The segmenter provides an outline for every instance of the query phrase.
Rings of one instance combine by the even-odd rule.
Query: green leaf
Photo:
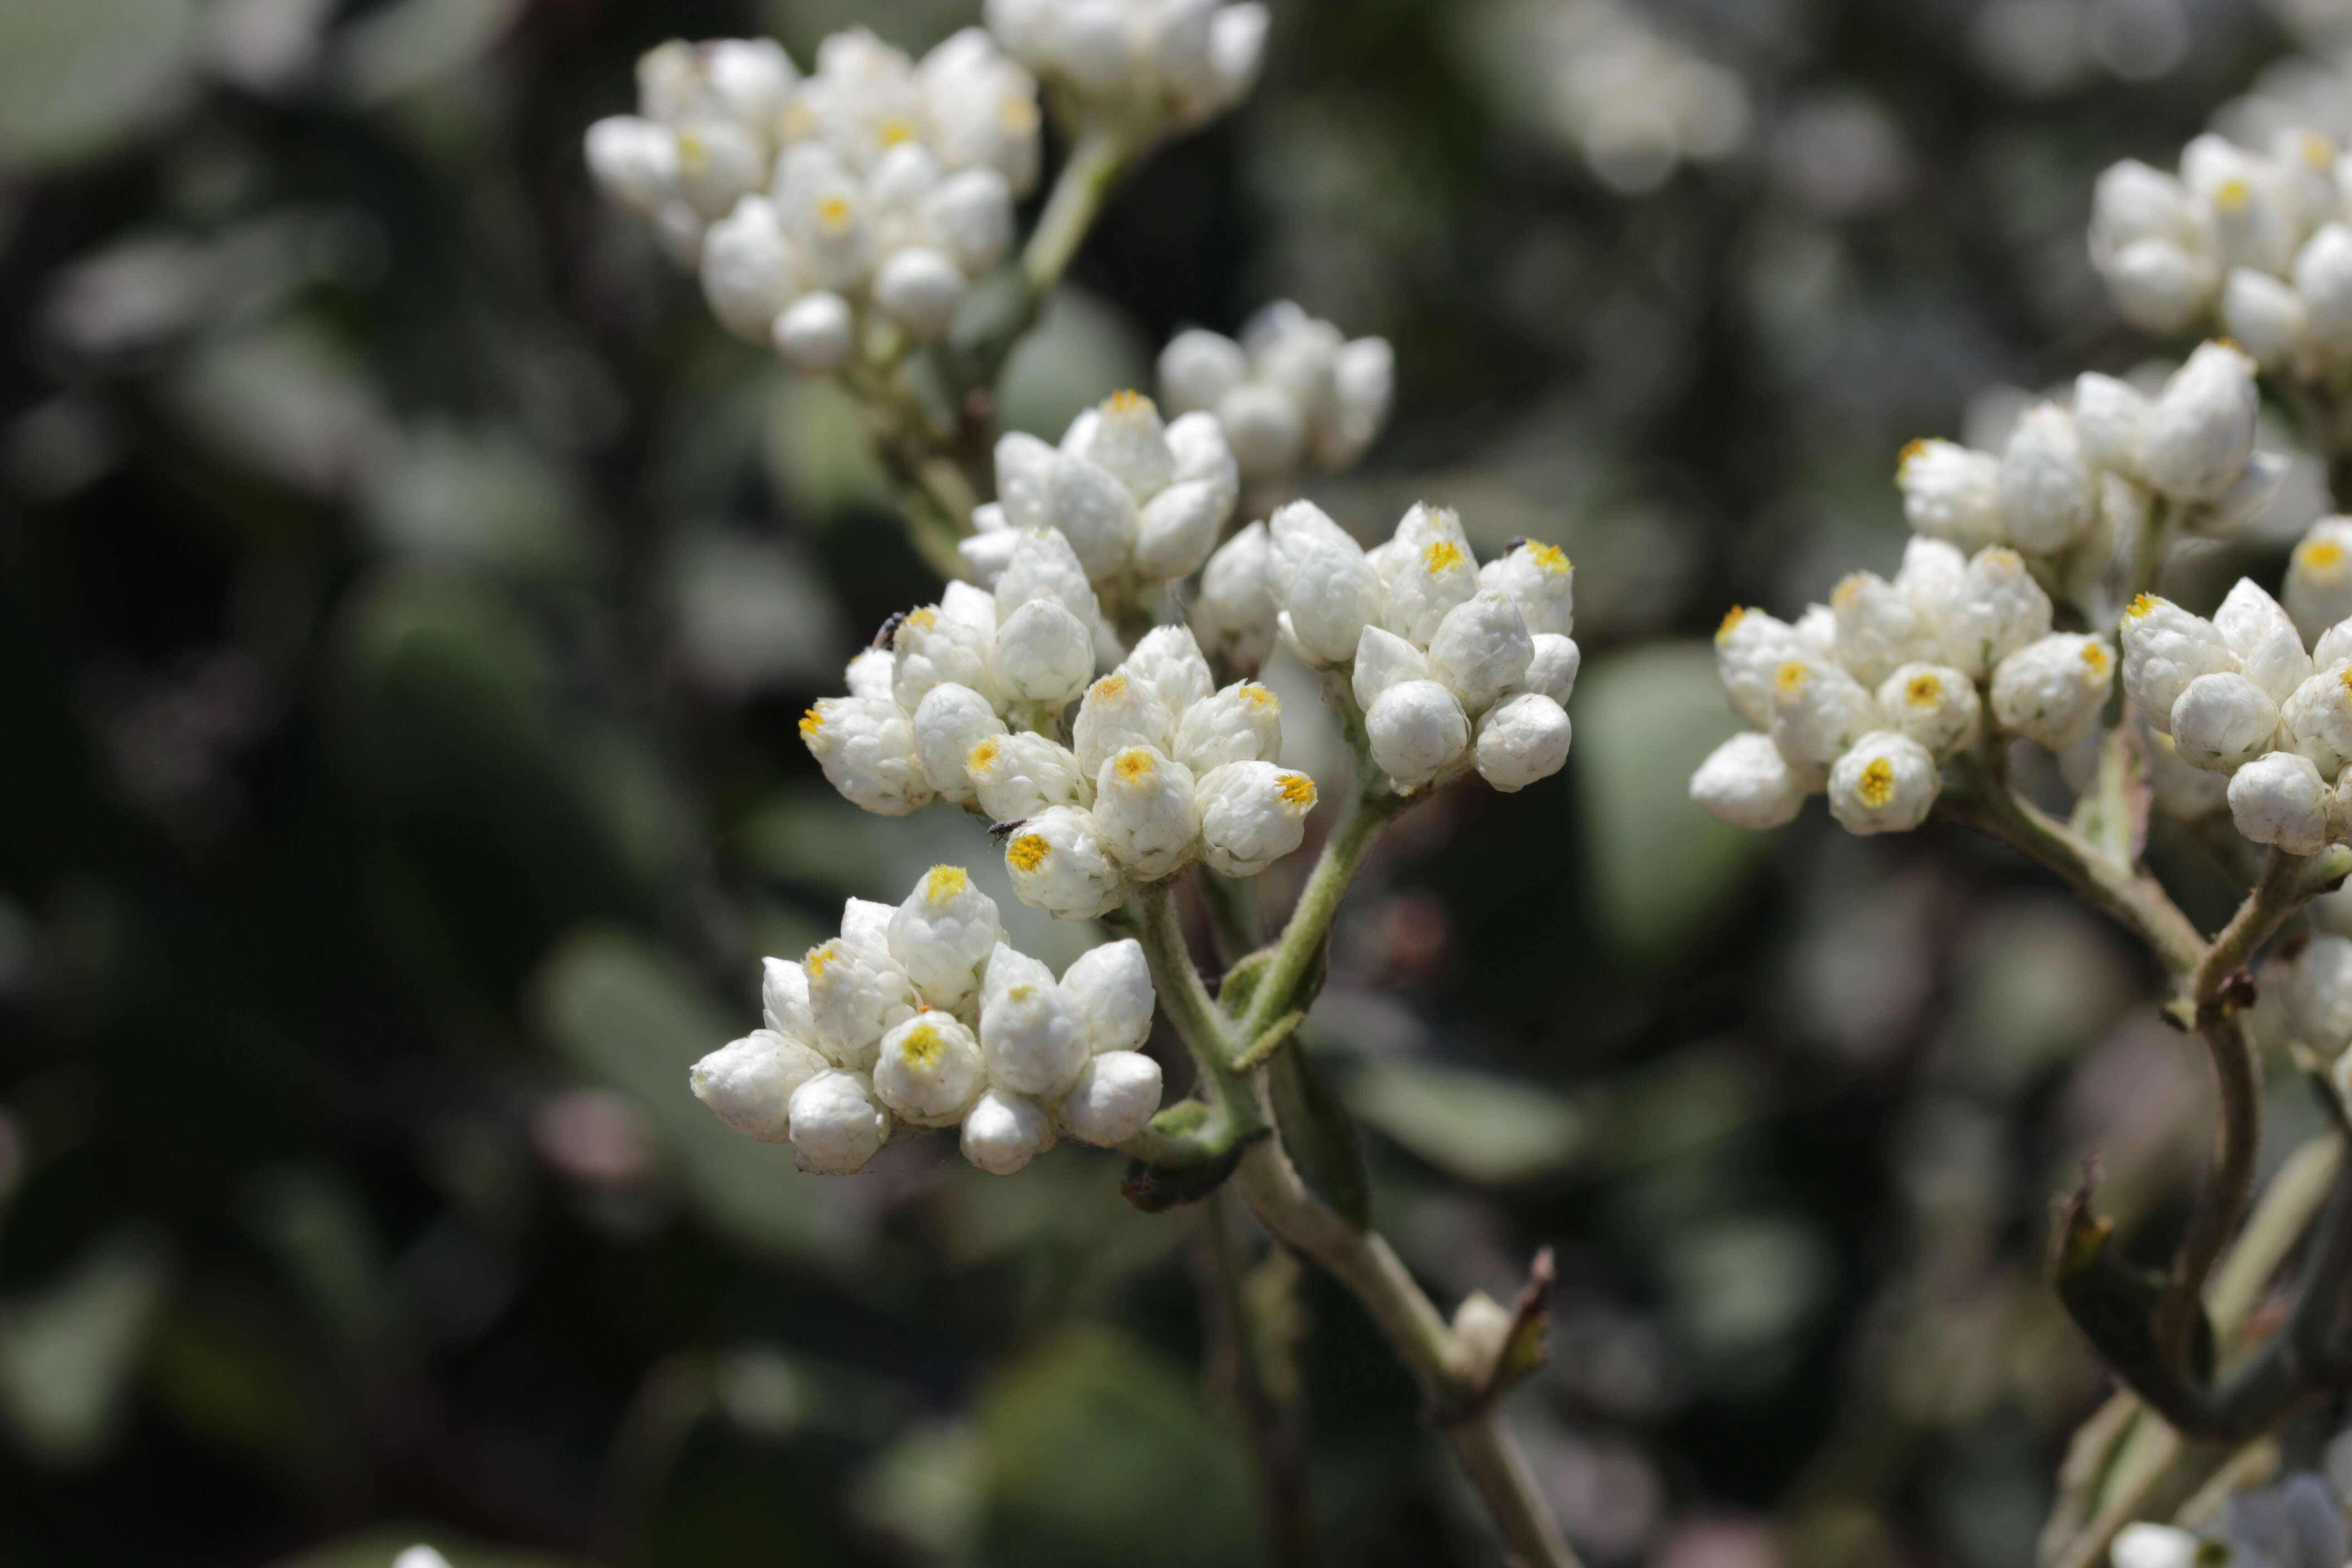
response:
[[[35,1294],[0,1302],[0,1410],[24,1448],[41,1462],[67,1467],[89,1462],[102,1453],[112,1435],[129,1383],[165,1289],[165,1262],[158,1241],[142,1232],[124,1229],[97,1246],[65,1276]]]
[[[17,0],[0,7],[0,169],[40,168],[99,155],[178,106],[188,85],[197,17],[194,0]]]
[[[982,1395],[977,1412],[992,1469],[980,1560],[984,1564],[1118,1563],[1123,1568],[1191,1568],[1197,1564],[1252,1564],[1261,1561],[1243,1440],[1206,1405],[1196,1374],[1155,1352],[1101,1328],[1073,1327],[1005,1371]]]
[[[1577,743],[1572,755],[1599,926],[1624,958],[1657,964],[1729,911],[1740,879],[1771,840],[1717,823],[1688,797],[1688,778],[1713,748],[1738,728],[1717,678],[1712,649],[1702,642],[1647,646],[1599,659],[1580,679],[1575,704]]]
[[[1357,1128],[1344,1102],[1310,1054],[1297,1041],[1275,1052],[1267,1067],[1269,1091],[1285,1147],[1302,1178],[1330,1206],[1360,1227],[1370,1224],[1370,1187]]]
[[[634,1101],[681,1173],[702,1216],[740,1246],[763,1255],[847,1262],[858,1239],[846,1210],[828,1199],[824,1179],[797,1173],[789,1146],[756,1143],[725,1128],[694,1098],[688,1086],[689,1068],[701,1056],[755,1026],[755,1013],[732,1014],[709,997],[674,958],[640,936],[616,928],[589,928],[567,936],[548,958],[532,988],[532,1013],[541,1029],[581,1069]]]
[[[1501,1185],[1522,1182],[1567,1168],[1589,1149],[1593,1131],[1587,1117],[1570,1100],[1522,1080],[1423,1061],[1374,1058],[1363,1062],[1347,1077],[1346,1100],[1361,1118],[1441,1171],[1479,1184]]]

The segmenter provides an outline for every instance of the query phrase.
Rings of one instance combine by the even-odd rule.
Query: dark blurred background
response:
[[[895,900],[932,860],[992,858],[961,819],[863,817],[824,786],[791,724],[887,612],[933,596],[840,397],[719,332],[688,280],[587,187],[581,132],[631,103],[634,57],[666,37],[774,33],[805,63],[824,32],[857,22],[915,48],[975,19],[969,0],[0,0],[0,1562],[39,1565],[375,1564],[427,1538],[462,1568],[532,1563],[1243,1563],[1259,1560],[1258,1510],[1202,1304],[1203,1214],[1129,1211],[1115,1155],[1066,1150],[1006,1181],[970,1171],[943,1139],[897,1146],[857,1179],[814,1179],[719,1127],[686,1092],[686,1066],[756,1021],[756,958],[820,939],[848,894]],[[1475,539],[1555,538],[1578,559],[1585,668],[1568,773],[1515,797],[1463,789],[1408,818],[1354,895],[1312,1045],[1370,1132],[1379,1219],[1440,1300],[1513,1289],[1536,1246],[1560,1252],[1554,1366],[1512,1409],[1547,1492],[1592,1563],[1698,1568],[2027,1562],[2064,1438],[2102,1384],[2038,1279],[2049,1198],[2098,1147],[2111,1206],[2158,1247],[2204,1137],[2204,1068],[2144,1005],[2151,977],[2118,935],[2001,852],[1948,829],[1862,843],[1811,816],[1780,836],[1738,836],[1688,805],[1687,771],[1731,727],[1703,638],[1733,601],[1791,614],[1856,564],[1891,570],[1904,538],[1892,466],[1912,435],[1995,437],[2022,392],[2152,353],[2115,321],[2083,254],[2090,181],[2121,155],[2166,164],[2209,119],[2255,126],[2283,98],[2352,131],[2324,0],[1280,0],[1265,83],[1236,116],[1163,150],[1116,199],[1006,387],[1007,421],[1053,435],[1081,405],[1148,376],[1156,343],[1283,296],[1398,347],[1399,411],[1365,468],[1315,493],[1368,539],[1420,496],[1458,505]],[[1491,1563],[1496,1552],[1395,1365],[1350,1300],[1273,1261],[1252,1286],[1296,1307],[1321,1531],[1334,1563]],[[2186,568],[2190,583],[2274,562],[2323,500],[2308,468],[2247,540]],[[1032,918],[1015,928],[1058,963],[1086,939]],[[2312,1115],[2283,1092],[2273,1159]],[[2182,858],[2189,901],[2222,889]]]

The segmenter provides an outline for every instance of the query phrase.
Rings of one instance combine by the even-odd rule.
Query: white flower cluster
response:
[[[733,333],[773,347],[801,369],[829,373],[849,361],[868,308],[920,341],[942,333],[970,283],[1000,263],[1013,239],[1013,199],[1037,179],[1040,122],[1034,80],[978,28],[967,28],[940,44],[919,64],[862,28],[832,35],[819,47],[817,71],[803,79],[781,47],[769,39],[665,43],[639,61],[639,114],[599,120],[585,134],[588,166],[612,200],[651,219],[672,256],[698,271],[715,316]]]
[[[1069,542],[1091,585],[1117,604],[1131,605],[1151,585],[1189,576],[1207,560],[1239,494],[1235,461],[1215,417],[1190,412],[1165,425],[1152,399],[1125,390],[1077,416],[1056,447],[1033,436],[1014,432],[1001,438],[993,453],[998,500],[975,509],[971,534],[959,545],[977,582],[993,587],[1026,531],[1052,529]]]
[[[2053,605],[2017,550],[1988,545],[1970,559],[1946,540],[1915,536],[1894,581],[1860,572],[1840,583],[1829,605],[1813,605],[1793,626],[1759,611],[1734,608],[1716,637],[1719,673],[1735,710],[1757,730],[1736,736],[1713,752],[1691,780],[1691,796],[1719,819],[1752,830],[1777,826],[1793,818],[1807,794],[1826,789],[1834,818],[1856,835],[1910,830],[1924,822],[1942,787],[1939,763],[1977,742],[1988,710],[1995,730],[2063,750],[2090,732],[2111,689],[2116,658],[2104,638],[2052,632]]]
[[[889,648],[864,652],[848,668],[849,696],[821,700],[801,721],[802,734],[836,790],[865,809],[897,816],[939,799],[979,811],[1004,829],[1006,863],[1018,898],[1061,919],[1093,919],[1119,905],[1134,884],[1160,879],[1200,859],[1224,875],[1249,877],[1298,847],[1318,791],[1307,774],[1280,768],[1279,700],[1263,686],[1244,680],[1215,690],[1210,668],[1188,628],[1164,626],[1149,632],[1110,673],[1088,684],[1095,664],[1094,599],[1076,554],[1058,532],[1024,530],[992,595],[969,584],[950,584],[939,605],[916,609],[897,625]],[[1061,715],[1083,693],[1064,739]]]
[[[2155,498],[2172,504],[2179,525],[2191,531],[2221,534],[2244,521],[2267,498],[2286,468],[2284,458],[2253,450],[2259,398],[2251,360],[2224,342],[2201,344],[2151,398],[2117,378],[2094,373],[2077,377],[2069,408],[2048,401],[2026,410],[1999,456],[1937,439],[1913,441],[1904,452],[1896,475],[1911,528],[1970,552],[2002,543],[2044,562],[2071,552],[2102,570],[2120,542],[2136,538]]]
[[[1569,752],[1572,732],[1566,710],[1581,657],[1573,639],[1573,569],[1567,556],[1553,545],[1525,542],[1480,568],[1455,512],[1418,503],[1404,515],[1391,539],[1369,552],[1311,502],[1295,501],[1276,511],[1263,540],[1265,597],[1283,643],[1311,668],[1349,670],[1372,758],[1401,791],[1433,786],[1472,769],[1499,791],[1517,791],[1559,770]]]
[[[961,1127],[961,1151],[973,1164],[999,1175],[1017,1171],[1063,1134],[1106,1146],[1134,1137],[1158,1110],[1162,1087],[1159,1065],[1141,1049],[1150,1030],[1155,995],[1140,945],[1129,940],[1097,947],[1073,963],[1057,983],[1046,964],[1005,944],[996,907],[960,867],[938,866],[926,874],[898,907],[850,899],[838,936],[811,950],[803,961],[765,960],[762,1028],[705,1057],[691,1071],[693,1092],[731,1128],[760,1142],[793,1143],[802,1169],[833,1174],[857,1171],[900,1128]]]
[[[2185,147],[2177,177],[2132,160],[2108,167],[2095,185],[2090,253],[2122,315],[2143,330],[2164,334],[2215,321],[2266,369],[2308,371],[2352,353],[2352,164],[2328,138],[2308,130],[2279,132],[2267,157],[2209,132]]]
[[[1239,341],[1199,328],[1181,331],[1165,346],[1158,366],[1161,402],[1175,414],[1212,413],[1223,429],[1244,483],[1287,487],[1307,462],[1328,472],[1344,469],[1358,461],[1387,420],[1393,393],[1394,353],[1382,337],[1346,340],[1339,328],[1286,300],[1266,306],[1245,323]]]
[[[2352,1045],[2352,938],[2332,933],[2315,934],[2292,958],[2273,960],[2268,967],[2267,991],[2274,991],[2289,1028],[2302,1043],[2332,1058],[2343,1056]]]
[[[1572,0],[1572,4],[1531,7],[1542,35],[1532,41],[1549,63],[1548,111],[1559,132],[1580,151],[1594,174],[1615,192],[1633,194],[1657,189],[1685,163],[1714,163],[1738,153],[1749,140],[1754,119],[1748,93],[1739,76],[1666,36],[1640,10],[1612,0]]]
[[[2251,840],[2305,856],[2331,844],[2352,840],[2352,617],[2321,630],[2308,651],[2294,617],[2252,581],[2241,579],[2210,621],[2154,595],[2142,595],[2127,609],[2121,629],[2124,688],[2150,729],[2170,737],[2169,752],[2178,761],[2228,779],[2226,799],[2238,831]],[[2324,537],[2306,540],[2297,558],[2342,551],[2342,544]]]
[[[1118,125],[1139,139],[1203,123],[1235,105],[1253,87],[1263,62],[1270,14],[1262,3],[1225,4],[1219,0],[989,0],[983,12],[987,25],[1006,51],[1070,98],[1087,120]]]

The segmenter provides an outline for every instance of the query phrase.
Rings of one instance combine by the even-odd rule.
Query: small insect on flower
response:
[[[876,649],[887,649],[892,647],[898,629],[908,620],[908,612],[898,611],[892,613],[883,621],[867,647]]]
[[[993,822],[985,830],[991,838],[1000,842],[1019,830],[1026,824],[1027,818],[1020,818],[1008,821]]]

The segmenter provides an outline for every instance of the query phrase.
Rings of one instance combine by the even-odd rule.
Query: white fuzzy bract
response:
[[[1393,353],[1386,340],[1374,336],[1348,341],[1338,328],[1285,300],[1261,309],[1244,327],[1238,341],[1198,328],[1181,332],[1164,347],[1158,367],[1161,403],[1174,414],[1204,413],[1215,417],[1244,485],[1287,488],[1307,466],[1332,472],[1354,466],[1387,421],[1393,392]]]
[[[987,0],[985,23],[1007,53],[1057,87],[1087,122],[1118,127],[1140,140],[1200,124],[1232,108],[1254,85],[1262,63],[1269,16],[1262,3],[1218,4],[1213,0]]]

